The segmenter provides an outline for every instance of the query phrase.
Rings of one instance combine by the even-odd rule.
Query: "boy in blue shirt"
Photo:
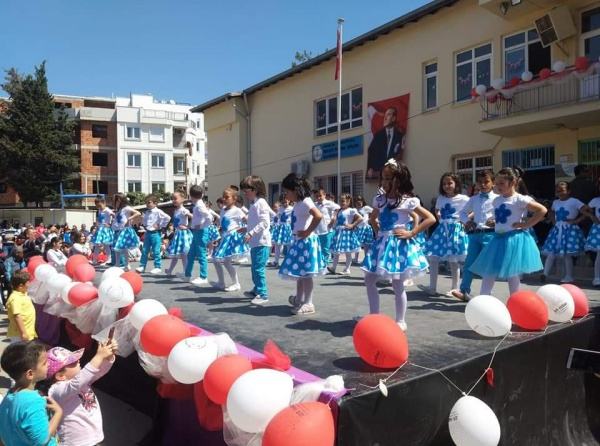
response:
[[[0,405],[0,439],[4,446],[57,446],[55,435],[63,413],[61,408],[52,398],[44,398],[34,389],[37,382],[46,379],[48,367],[46,351],[46,347],[38,341],[21,341],[10,344],[5,350],[0,360],[0,366],[16,382]],[[53,415],[49,421],[47,410]]]

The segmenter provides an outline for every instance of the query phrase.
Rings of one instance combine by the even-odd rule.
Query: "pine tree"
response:
[[[61,182],[73,181],[79,169],[79,155],[73,145],[74,122],[70,121],[63,109],[55,109],[52,95],[48,91],[44,61],[39,67],[35,67],[35,73],[23,76],[13,68],[7,70],[5,82],[1,87],[10,95],[5,113],[0,114],[0,177],[6,178],[7,183],[17,191],[23,203],[26,207],[28,202],[34,202],[38,205],[45,200],[56,198]]]

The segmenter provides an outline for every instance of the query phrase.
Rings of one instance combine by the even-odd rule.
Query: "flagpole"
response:
[[[337,21],[338,25],[339,41],[338,43],[339,47],[338,51],[339,63],[338,88],[337,111],[337,198],[339,202],[342,191],[341,166],[341,110],[342,88],[342,45],[343,39],[342,34],[344,19],[339,17]]]

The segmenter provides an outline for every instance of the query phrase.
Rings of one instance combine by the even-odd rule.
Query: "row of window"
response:
[[[141,181],[127,181],[127,192],[142,192],[142,185]],[[151,182],[151,193],[161,193],[165,192],[165,182]],[[180,185],[177,183],[175,183],[175,189],[177,189]]]
[[[363,171],[356,171],[354,172],[342,173],[342,193],[348,193],[354,197],[364,194],[364,175]],[[331,175],[327,176],[314,177],[313,181],[313,185],[315,189],[324,189],[326,193],[337,195],[337,175]],[[280,183],[269,183],[268,188],[268,197],[271,203],[277,201],[282,191]]]
[[[150,127],[148,130],[148,141],[151,142],[159,142],[157,143],[165,142],[165,128],[161,127]],[[124,126],[124,140],[141,141],[141,128],[132,126]],[[92,137],[104,139],[108,137],[108,126],[100,124],[92,124]],[[183,129],[173,129],[173,143],[174,147],[184,147],[185,145]],[[196,151],[200,153],[200,143],[196,142]]]
[[[186,164],[184,157],[173,157],[173,170],[174,174],[185,174]],[[141,168],[141,153],[127,153],[127,167],[134,168]],[[165,154],[151,154],[151,168],[164,169],[165,167]],[[200,175],[200,165],[193,161],[192,162],[192,172],[196,170],[196,175]]]

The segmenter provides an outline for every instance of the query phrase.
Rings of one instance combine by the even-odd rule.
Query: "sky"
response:
[[[196,105],[231,91],[239,91],[289,68],[296,51],[308,50],[314,56],[335,47],[337,17],[344,17],[344,42],[398,17],[428,2],[424,0],[380,0],[375,3],[351,0],[257,0],[253,1],[155,0],[0,0],[0,67],[2,71],[15,67],[20,73],[29,73],[45,59],[50,91],[55,94],[94,96],[127,96],[131,93],[152,93],[156,99],[173,99],[179,102]]]

